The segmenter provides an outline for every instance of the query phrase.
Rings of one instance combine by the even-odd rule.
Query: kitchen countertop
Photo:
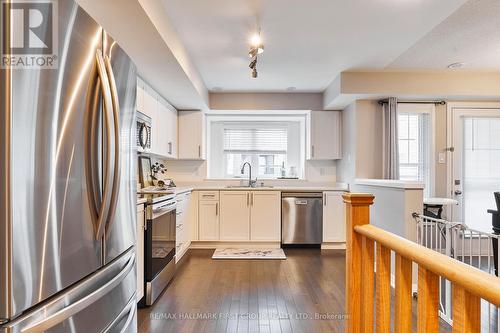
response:
[[[312,192],[335,191],[348,191],[348,185],[345,183],[329,183],[328,185],[316,184],[285,185],[277,185],[265,187],[257,187],[253,188],[247,187],[227,187],[227,185],[211,184],[203,184],[183,184],[182,185],[165,191],[166,195],[168,193],[177,195],[193,191],[266,191],[295,192]],[[138,198],[137,204],[142,204],[146,202],[146,198]]]

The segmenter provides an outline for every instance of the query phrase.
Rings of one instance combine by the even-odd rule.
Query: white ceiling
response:
[[[389,67],[396,68],[432,68],[441,69],[452,63],[465,62],[464,69],[500,69],[500,0],[470,0],[440,24],[412,47],[393,62]]]
[[[225,91],[266,92],[282,92],[288,87],[296,87],[298,91],[323,91],[341,71],[361,69],[382,69],[391,64],[396,67],[409,66],[420,58],[412,59],[411,47],[418,41],[425,43],[425,36],[462,5],[466,0],[276,0],[270,1],[246,0],[162,0],[168,16],[209,90],[220,87]],[[258,60],[259,79],[252,79],[248,66],[249,60],[247,56],[249,36],[256,26],[256,16],[260,21],[266,51]],[[447,39],[440,32],[437,39]],[[402,53],[409,54],[395,61]],[[500,0],[481,0],[493,3]],[[437,41],[431,40],[432,45]]]

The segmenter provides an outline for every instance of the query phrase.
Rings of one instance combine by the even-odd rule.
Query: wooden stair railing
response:
[[[395,253],[395,286],[393,327],[395,332],[412,332],[412,263],[417,263],[418,270],[417,331],[423,333],[439,331],[439,276],[447,279],[453,284],[453,332],[480,332],[480,300],[484,299],[500,307],[500,279],[494,276],[422,246],[377,227],[370,225],[369,210],[374,198],[371,194],[348,193],[343,196],[346,210],[347,241],[346,256],[346,294],[347,332],[390,332],[391,322],[391,251]]]

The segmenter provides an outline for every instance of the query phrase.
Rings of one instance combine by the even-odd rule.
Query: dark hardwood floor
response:
[[[138,318],[139,332],[263,332],[344,332],[344,315],[345,255],[337,251],[322,251],[314,249],[286,249],[287,260],[211,260],[212,250],[190,250],[185,260],[180,266],[172,282],[152,307],[140,309]],[[449,331],[449,327],[443,323],[441,331]]]

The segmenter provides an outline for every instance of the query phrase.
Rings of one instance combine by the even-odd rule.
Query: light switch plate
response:
[[[442,152],[443,153],[439,153],[438,156],[438,163],[441,164],[445,164],[446,162],[446,153]]]

